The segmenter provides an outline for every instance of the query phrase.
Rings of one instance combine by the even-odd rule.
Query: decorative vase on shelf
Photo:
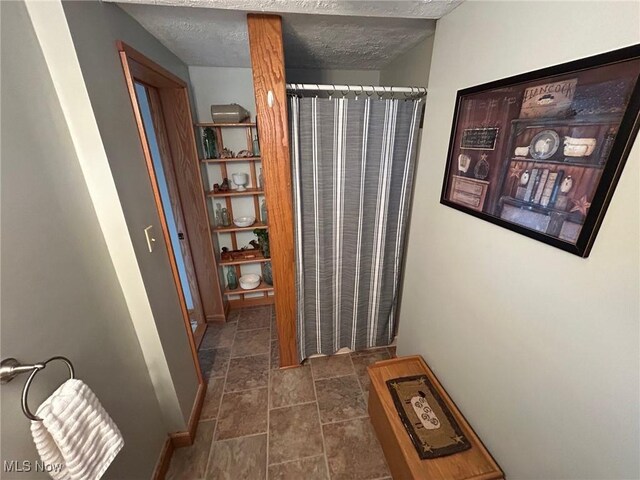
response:
[[[257,134],[256,135],[253,140],[253,156],[255,157],[259,157],[260,155],[260,151],[259,142]]]
[[[235,270],[233,267],[228,267],[227,274],[227,286],[229,290],[234,290],[238,288],[238,282]]]
[[[231,224],[230,216],[228,211],[226,207],[221,209],[221,216],[222,226],[227,227],[229,227]]]
[[[208,159],[213,159],[218,157],[216,138],[215,133],[211,127],[205,127],[203,133],[203,144],[205,156]]]
[[[261,219],[262,223],[266,225],[268,222],[267,209],[266,205],[266,201],[264,198],[261,203],[260,211],[261,215]]]
[[[222,214],[222,208],[220,203],[216,203],[215,218],[215,226],[217,227],[221,227],[225,225],[223,225]]]
[[[263,279],[269,286],[273,286],[273,284],[272,267],[271,262],[266,262],[264,263],[263,272]]]

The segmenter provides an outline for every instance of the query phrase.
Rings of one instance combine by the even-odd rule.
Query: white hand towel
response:
[[[54,480],[99,480],[124,444],[121,433],[90,388],[78,379],[70,379],[61,385],[38,409],[35,415],[43,420],[31,422],[31,431],[35,444],[42,461],[50,466],[49,473]]]

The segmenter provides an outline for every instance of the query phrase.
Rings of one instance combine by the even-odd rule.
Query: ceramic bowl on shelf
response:
[[[248,183],[248,174],[244,173],[235,173],[233,174],[232,175],[232,180],[234,184],[238,186],[237,190],[240,191],[244,191],[246,190],[246,186]]]
[[[240,287],[244,290],[252,290],[258,287],[260,284],[261,279],[259,275],[255,274],[244,274],[239,279]]]
[[[243,216],[241,217],[237,217],[233,219],[234,224],[238,227],[248,227],[254,224],[256,219],[254,216]]]

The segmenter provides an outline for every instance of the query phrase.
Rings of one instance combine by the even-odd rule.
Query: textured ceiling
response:
[[[121,7],[164,45],[189,66],[250,67],[250,62],[246,21],[246,12],[219,10],[204,8],[174,7],[130,4],[122,4]]]
[[[464,0],[102,0],[109,2],[211,8],[250,12],[293,13],[358,16],[377,16],[381,17],[439,19],[459,5]]]
[[[286,66],[293,68],[366,69],[378,70],[388,64],[398,55],[406,51],[427,36],[432,35],[435,30],[435,20],[371,17],[288,14],[283,16],[283,26]]]
[[[391,60],[434,32],[436,20],[428,19],[424,8],[413,18],[406,18],[410,12],[427,5],[441,13],[446,6],[449,11],[460,3],[448,1],[415,2],[407,1],[350,1],[332,2],[310,1],[290,1],[252,2],[240,0],[217,1],[193,0],[171,0],[173,3],[224,6],[229,8],[202,8],[189,6],[150,5],[129,0],[118,4],[189,66],[250,67],[245,11],[230,9],[230,5],[242,4],[246,10],[257,11],[258,6],[293,10],[307,3],[307,11],[316,14],[283,13],[284,42],[287,68],[367,69],[377,70],[387,65]],[[360,6],[358,17],[349,14],[356,6]],[[167,4],[170,0],[154,0],[158,3]],[[384,6],[387,16],[381,16]],[[316,12],[331,12],[332,16]],[[259,11],[272,11],[262,7]]]

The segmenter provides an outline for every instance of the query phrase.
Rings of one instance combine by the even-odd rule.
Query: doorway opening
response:
[[[135,90],[152,161],[155,174],[155,181],[158,190],[171,243],[176,268],[178,272],[180,285],[185,300],[192,332],[195,332],[205,326],[204,316],[199,298],[198,285],[194,274],[195,270],[190,250],[185,241],[185,226],[175,180],[167,158],[163,158],[158,141],[158,137],[154,124],[150,100],[150,88],[139,82],[135,82]],[[157,91],[151,93],[157,96]]]

